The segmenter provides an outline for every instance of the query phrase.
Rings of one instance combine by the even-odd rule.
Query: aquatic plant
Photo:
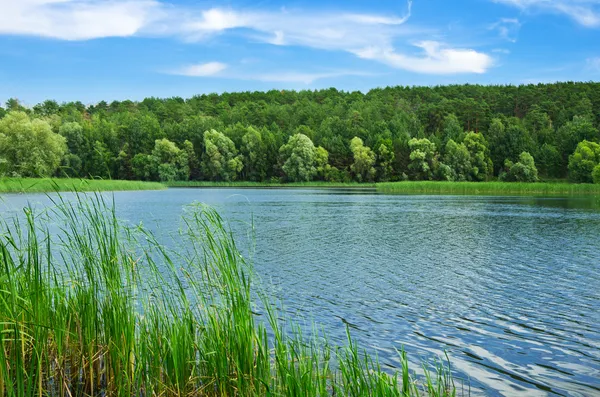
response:
[[[265,295],[257,307],[254,303],[252,267],[240,254],[225,222],[214,210],[202,205],[191,206],[183,215],[181,231],[170,248],[159,243],[153,234],[141,226],[123,227],[117,218],[114,205],[99,194],[80,195],[72,202],[58,196],[47,210],[37,213],[26,207],[21,218],[3,219],[0,229],[0,396],[246,396],[282,395],[409,396],[419,395],[454,396],[456,391],[449,371],[444,365],[418,383],[409,367],[406,352],[400,352],[402,367],[400,373],[390,374],[383,370],[377,360],[364,353],[348,334],[348,346],[334,348],[318,331],[306,338],[299,327],[289,325]],[[261,322],[255,311],[262,311]]]

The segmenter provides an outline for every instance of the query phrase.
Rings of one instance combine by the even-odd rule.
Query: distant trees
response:
[[[4,133],[0,150],[0,171],[7,175],[51,175],[124,179],[169,180],[173,179],[224,180],[350,181],[447,180],[483,181],[521,170],[523,151],[532,156],[540,178],[563,178],[591,182],[593,170],[585,171],[575,152],[582,141],[600,143],[600,83],[559,83],[521,86],[488,86],[390,87],[365,93],[332,90],[254,92],[201,95],[190,98],[147,98],[140,102],[126,101],[102,102],[88,107],[80,102],[60,103],[48,100],[29,108],[12,98],[0,110],[0,120],[26,117],[29,124]],[[9,138],[23,130],[28,132],[22,137],[32,149],[16,155],[23,147],[22,139]],[[47,145],[43,140],[52,137],[58,145]],[[35,150],[47,146],[43,153]],[[571,155],[576,158],[571,166]]]
[[[484,181],[493,173],[493,164],[489,154],[489,151],[485,137],[481,134],[477,134],[473,132],[469,132],[464,139],[464,144],[468,151],[472,167],[471,176],[473,181]]]
[[[372,181],[376,174],[376,170],[374,167],[376,160],[375,153],[368,147],[364,146],[362,139],[355,136],[350,142],[350,148],[353,154],[354,163],[350,166],[358,182],[368,181]]]
[[[252,181],[261,181],[265,179],[267,174],[267,168],[266,146],[263,141],[261,132],[252,127],[248,127],[245,134],[242,137],[242,150],[244,161],[244,169],[245,179]]]
[[[462,143],[458,144],[451,138],[446,145],[444,160],[444,163],[450,168],[451,180],[456,181],[468,181],[472,180],[473,167],[471,161],[471,156],[466,146]]]
[[[505,171],[500,176],[500,180],[511,182],[538,182],[538,171],[535,165],[534,158],[527,152],[522,152],[519,156],[519,162],[513,163],[509,158],[505,162]]]
[[[289,138],[288,143],[284,145],[280,148],[280,153],[283,171],[287,180],[294,182],[310,181],[316,172],[315,163],[315,148],[314,144],[310,138],[303,134],[299,133],[293,135]]]
[[[436,145],[424,137],[421,139],[413,138],[409,141],[410,155],[410,163],[408,167],[412,173],[413,179],[420,180],[429,180],[433,179],[434,173],[436,171],[437,159]]]
[[[243,167],[242,155],[238,155],[238,151],[234,145],[233,141],[222,133],[215,130],[211,130],[204,133],[204,141],[205,151],[202,163],[202,168],[204,176],[209,180],[220,181],[231,181],[236,180]]]
[[[57,170],[67,150],[66,139],[60,135],[53,132],[49,123],[39,119],[31,119],[25,112],[15,111],[8,114],[0,120],[0,171],[5,175],[27,177],[43,177],[53,175]]]
[[[600,145],[597,143],[585,140],[578,144],[576,150],[569,158],[569,177],[571,181],[581,183],[600,183],[598,176],[598,172],[597,168],[600,163]]]

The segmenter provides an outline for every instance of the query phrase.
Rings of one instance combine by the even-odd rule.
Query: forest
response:
[[[321,181],[340,182],[380,182],[409,180],[484,181],[496,180],[522,182],[564,179],[577,183],[600,183],[600,83],[565,83],[507,86],[456,85],[428,87],[391,87],[363,92],[344,92],[333,88],[324,90],[249,92],[198,95],[191,98],[147,98],[139,102],[126,100],[85,105],[80,102],[59,103],[51,100],[26,108],[16,99],[10,99],[0,110],[0,177],[65,177],[160,181],[258,181],[281,182]]]

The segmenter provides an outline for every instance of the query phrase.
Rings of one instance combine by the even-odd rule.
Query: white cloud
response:
[[[493,24],[489,26],[489,29],[498,31],[500,37],[513,43],[517,41],[517,36],[521,25],[518,19],[510,18],[502,18]]]
[[[247,11],[218,8],[183,15],[183,21],[173,33],[178,34],[189,40],[202,40],[213,35],[234,29],[247,29],[255,40],[278,45],[295,45],[315,48],[336,50],[361,47],[374,42],[389,42],[395,37],[410,32],[402,25],[408,20],[410,13],[402,18],[392,18],[378,15],[333,13],[326,13],[282,10],[276,11]]]
[[[244,71],[240,71],[230,70],[229,66],[225,64],[217,62],[211,62],[202,64],[185,66],[166,72],[169,74],[193,77],[216,77],[230,79],[280,83],[288,83],[309,85],[318,80],[347,76],[371,76],[374,74],[356,71],[350,71],[310,72],[284,71],[279,72],[275,71],[267,73],[252,73]],[[228,73],[222,73],[227,69]]]
[[[233,31],[249,40],[280,46],[300,46],[316,49],[347,52],[397,68],[420,73],[450,74],[455,73],[484,73],[492,64],[490,56],[472,49],[458,49],[428,41],[418,44],[425,52],[419,55],[409,55],[400,49],[405,46],[409,52],[412,47],[398,43],[412,41],[418,36],[420,41],[433,35],[432,31],[407,27],[406,23],[411,15],[412,0],[407,0],[403,16],[352,13],[344,12],[320,12],[316,10],[253,10],[215,7],[207,9],[192,8],[168,3],[164,0],[0,0],[0,34],[31,35],[67,40],[84,40],[107,37],[150,36],[176,36],[188,41],[201,41]],[[216,64],[190,66],[179,74],[194,75],[209,75],[221,72]],[[303,74],[288,75],[288,80],[311,81],[311,77]]]
[[[141,0],[107,1],[88,0],[84,1],[76,0],[0,0],[0,34],[25,35],[30,35],[69,40],[85,40],[104,37],[121,37],[132,36],[157,19],[161,17],[162,12],[160,4],[154,0]]]
[[[448,74],[463,73],[484,73],[493,63],[490,56],[472,49],[457,49],[431,41],[424,41],[417,45],[425,51],[423,55],[410,55],[402,53],[393,46],[399,37],[420,36],[426,35],[431,32],[416,32],[404,26],[410,16],[412,3],[408,2],[407,14],[403,17],[392,17],[376,15],[342,14],[321,14],[286,11],[270,12],[247,12],[219,9],[213,9],[184,24],[181,33],[188,38],[203,39],[210,35],[233,29],[247,29],[253,32],[252,37],[256,40],[275,45],[293,45],[320,49],[344,51],[354,54],[362,58],[380,62],[392,67],[419,73]],[[224,27],[215,31],[215,26]]]
[[[493,59],[488,55],[469,49],[457,49],[444,47],[441,43],[433,41],[424,41],[414,45],[420,47],[423,53],[419,56],[401,54],[397,52],[392,48],[378,47],[369,47],[356,51],[355,54],[364,59],[377,60],[397,68],[408,70],[413,72],[433,74],[484,73],[493,65]]]
[[[558,13],[566,15],[582,25],[588,27],[600,27],[600,0],[492,0],[495,2],[514,6],[524,10],[532,10],[536,11]]]
[[[226,69],[228,65],[218,62],[210,62],[206,63],[193,65],[188,65],[172,71],[169,73],[171,74],[194,77],[202,77],[213,76],[218,74]]]

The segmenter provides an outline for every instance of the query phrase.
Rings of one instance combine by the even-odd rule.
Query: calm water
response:
[[[114,193],[120,217],[134,223],[142,222],[162,235],[177,230],[183,205],[198,201],[216,206],[232,224],[243,249],[249,245],[244,236],[250,222],[254,221],[256,244],[253,259],[257,273],[275,296],[282,299],[289,315],[301,322],[317,321],[334,341],[344,340],[346,323],[365,348],[378,354],[382,363],[392,369],[400,365],[395,350],[404,346],[414,363],[433,359],[447,351],[457,377],[469,380],[472,394],[537,396],[551,394],[581,396],[600,395],[600,211],[597,199],[379,195],[369,191],[330,190],[172,189],[166,191]],[[28,202],[44,205],[48,200],[42,195],[5,195],[0,211],[5,217]]]

